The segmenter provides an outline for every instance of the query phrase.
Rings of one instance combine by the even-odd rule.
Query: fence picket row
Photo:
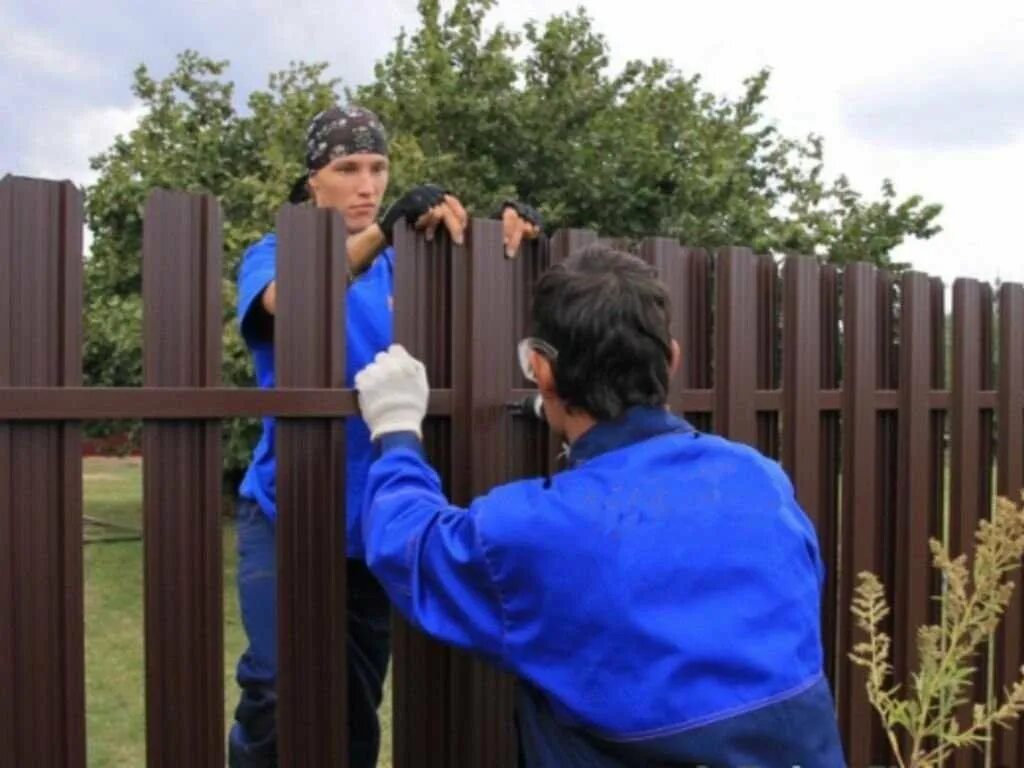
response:
[[[346,751],[345,601],[344,450],[342,418],[354,411],[354,395],[344,388],[345,231],[337,214],[285,206],[280,214],[276,336],[277,390],[243,398],[221,384],[221,251],[220,208],[211,197],[155,191],[147,203],[143,244],[144,387],[82,393],[82,199],[71,184],[7,177],[0,182],[0,692],[0,765],[85,767],[81,419],[143,417],[147,760],[150,767],[224,765],[220,504],[220,419],[278,412],[279,727],[282,766],[343,764]],[[682,346],[683,362],[670,390],[670,405],[697,426],[756,446],[781,461],[819,535],[827,571],[822,610],[824,652],[850,765],[890,764],[889,748],[864,692],[865,674],[847,659],[859,636],[848,611],[858,571],[875,570],[889,589],[895,677],[906,684],[917,662],[916,626],[935,617],[938,582],[930,568],[927,540],[939,536],[956,552],[971,548],[974,528],[990,512],[994,491],[1015,498],[1024,484],[1024,286],[1004,283],[997,294],[977,280],[956,280],[951,318],[945,314],[943,282],[912,271],[898,277],[862,263],[838,267],[798,256],[777,260],[735,247],[710,254],[662,237],[642,242],[637,253],[658,269],[674,300],[673,333]],[[394,337],[426,363],[433,392],[424,445],[454,503],[462,504],[499,482],[558,471],[560,445],[542,425],[508,408],[530,390],[515,364],[514,344],[528,334],[530,287],[545,268],[599,238],[595,232],[568,229],[524,246],[515,259],[505,259],[499,222],[473,219],[464,247],[402,230],[396,233]],[[393,758],[396,768],[515,766],[514,680],[480,661],[423,637],[396,616],[393,635]],[[1024,599],[1017,595],[997,636],[992,669],[980,671],[975,699],[983,701],[990,672],[995,694],[1014,681],[1024,655]],[[999,733],[988,750],[995,766],[1024,765],[1024,741],[1015,729]],[[965,753],[956,765],[982,765],[987,755]]]

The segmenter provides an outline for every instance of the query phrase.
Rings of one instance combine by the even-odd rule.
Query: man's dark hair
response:
[[[533,302],[531,335],[552,345],[558,353],[553,365],[558,394],[571,409],[581,409],[601,421],[616,418],[633,405],[661,406],[666,403],[671,359],[670,298],[666,286],[659,280],[655,269],[634,256],[598,244],[583,249],[545,272],[536,285]]]

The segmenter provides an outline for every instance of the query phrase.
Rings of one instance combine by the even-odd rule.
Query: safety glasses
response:
[[[526,337],[520,341],[517,348],[519,363],[524,377],[530,381],[536,383],[536,374],[530,360],[530,351],[536,351],[553,363],[557,360],[558,352],[552,345],[536,337]]]

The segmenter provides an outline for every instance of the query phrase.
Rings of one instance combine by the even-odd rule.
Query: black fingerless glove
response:
[[[542,217],[538,210],[524,203],[514,200],[509,199],[504,201],[499,205],[495,218],[501,218],[506,208],[513,208],[521,218],[541,229],[543,228],[543,222]]]
[[[433,184],[423,184],[410,190],[392,204],[382,215],[378,220],[378,224],[388,244],[392,245],[394,225],[401,219],[411,225],[432,208],[442,203],[446,194],[445,189]]]

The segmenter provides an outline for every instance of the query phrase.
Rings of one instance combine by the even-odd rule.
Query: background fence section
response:
[[[13,422],[0,415],[0,760],[5,765],[78,766],[85,765],[81,431],[78,425],[57,420]],[[6,399],[5,388],[73,387],[81,384],[82,314],[82,196],[71,184],[7,178],[0,183],[0,389],[0,404]]]
[[[218,421],[185,418],[145,421],[143,428],[143,471],[147,753],[149,766],[220,765],[224,764],[223,705],[223,611],[222,604],[220,428]],[[219,206],[214,199],[160,191],[151,195],[146,208],[143,247],[143,383],[154,390],[164,387],[201,388],[220,384],[221,346],[221,224]]]
[[[146,207],[144,247],[144,388],[81,388],[82,294],[81,196],[68,184],[7,177],[0,184],[0,691],[0,764],[83,767],[85,761],[81,530],[81,419],[144,419],[147,751],[149,765],[223,766],[219,428],[220,418],[278,416],[281,765],[341,765],[345,752],[344,571],[344,439],[340,420],[357,412],[355,393],[344,389],[344,226],[335,213],[284,207],[278,220],[277,390],[221,387],[220,213],[215,199],[155,191]],[[858,635],[848,615],[856,572],[873,569],[890,590],[895,680],[906,683],[916,665],[915,627],[935,618],[938,582],[929,566],[928,537],[969,552],[976,522],[990,514],[994,491],[1015,497],[1024,483],[1024,286],[955,281],[950,314],[942,282],[913,271],[896,276],[862,263],[838,268],[799,256],[778,261],[737,247],[710,253],[658,237],[639,244],[638,254],[658,269],[674,297],[673,332],[684,354],[670,393],[671,406],[698,427],[753,445],[782,462],[818,532],[828,572],[822,609],[825,656],[851,766],[890,764],[887,746],[864,694],[864,674],[847,660]],[[531,287],[543,270],[599,236],[584,230],[560,231],[506,260],[498,221],[473,220],[464,247],[400,231],[396,245],[395,338],[425,361],[433,390],[424,441],[453,501],[462,504],[499,482],[557,471],[560,446],[541,424],[509,409],[531,391],[515,365],[514,343],[527,334]],[[396,618],[394,645],[394,764],[400,767],[516,765],[512,679],[477,660],[430,641]],[[977,701],[1013,681],[1022,659],[1023,601],[1017,594],[977,682]],[[1024,749],[1017,729],[997,734],[988,752],[994,766],[1024,765]],[[964,753],[957,765],[983,765],[986,754]]]

